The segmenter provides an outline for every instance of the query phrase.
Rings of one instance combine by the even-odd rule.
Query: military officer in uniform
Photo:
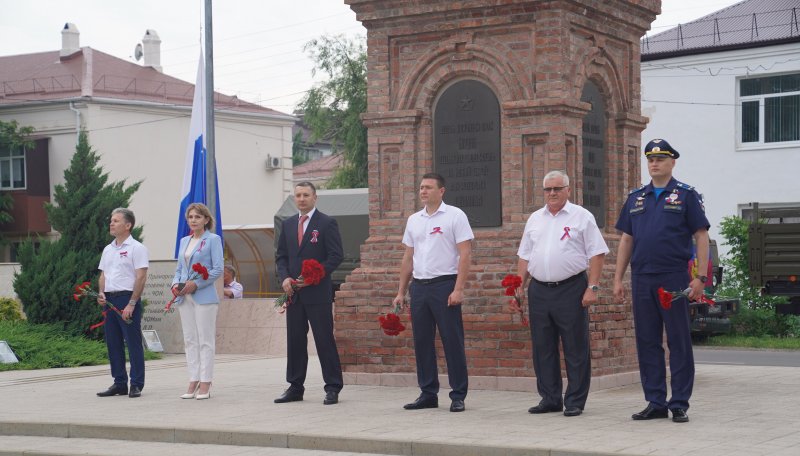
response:
[[[693,253],[692,237],[697,245],[698,271],[707,271],[709,240],[708,231],[709,223],[705,215],[702,199],[694,188],[673,178],[672,172],[679,154],[665,139],[654,139],[647,144],[644,150],[651,179],[650,183],[629,193],[615,227],[622,232],[618,250],[614,283],[614,297],[620,301],[625,298],[622,281],[629,263],[631,265],[633,312],[641,382],[648,405],[644,410],[631,416],[633,420],[647,420],[668,417],[668,410],[672,412],[672,421],[681,423],[689,420],[687,412],[692,391],[695,371],[691,341],[688,302],[702,297],[707,277],[701,276],[690,280],[688,265]],[[689,289],[688,298],[676,299],[668,310],[661,306],[657,291],[660,287],[671,292]],[[670,350],[671,398],[667,400],[666,371],[662,335],[665,329]]]

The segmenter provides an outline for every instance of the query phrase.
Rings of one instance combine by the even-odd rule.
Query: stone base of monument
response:
[[[477,390],[492,390],[530,392],[536,392],[536,377],[471,376],[469,376],[469,388]],[[350,384],[397,387],[417,387],[416,373],[374,373],[344,372],[344,384]],[[590,391],[596,391],[639,383],[640,379],[638,372],[627,372],[591,378]],[[439,379],[442,393],[446,393],[449,389],[448,375],[440,375]],[[564,378],[564,389],[567,385]]]
[[[247,354],[271,356],[286,356],[286,324],[285,316],[274,311],[274,299],[239,299],[235,300],[223,299],[220,304],[217,320],[216,354]],[[175,260],[151,261],[143,297],[148,303],[143,313],[142,330],[156,330],[166,353],[183,353],[184,347],[178,305],[173,305],[169,312],[163,310],[171,296],[170,289],[175,270]],[[309,354],[316,354],[313,337],[309,331]],[[216,283],[221,296],[222,279]]]
[[[274,356],[286,356],[286,318],[284,314],[280,314],[274,311],[274,299],[240,299],[236,300],[223,300],[220,305],[217,321],[216,354],[248,354]],[[316,354],[312,333],[309,330],[309,339],[308,350],[310,355]]]

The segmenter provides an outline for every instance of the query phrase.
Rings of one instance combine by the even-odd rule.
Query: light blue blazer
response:
[[[206,230],[200,241],[196,244],[188,263],[185,258],[185,252],[192,235],[181,238],[176,271],[172,284],[186,282],[193,273],[191,267],[194,263],[199,263],[206,267],[210,275],[206,281],[201,277],[193,280],[199,288],[191,295],[197,304],[219,304],[219,297],[213,283],[223,274],[223,250],[221,238],[216,234]],[[184,299],[180,296],[175,303],[179,303]]]

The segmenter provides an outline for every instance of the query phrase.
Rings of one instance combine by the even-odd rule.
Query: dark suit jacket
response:
[[[299,222],[299,215],[295,215],[283,221],[276,256],[276,265],[279,279],[281,283],[288,277],[296,278],[300,276],[303,260],[310,259],[316,259],[324,268],[326,273],[320,284],[299,289],[296,293],[297,298],[307,303],[333,303],[333,292],[331,275],[343,260],[343,252],[341,238],[336,220],[329,216],[324,214],[317,209],[311,218],[305,232],[302,244],[298,246],[296,233]]]

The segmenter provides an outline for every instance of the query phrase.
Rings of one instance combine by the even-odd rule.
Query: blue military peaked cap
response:
[[[678,151],[673,148],[666,140],[660,139],[653,139],[645,146],[644,153],[645,157],[656,156],[666,156],[677,159],[680,155]]]

